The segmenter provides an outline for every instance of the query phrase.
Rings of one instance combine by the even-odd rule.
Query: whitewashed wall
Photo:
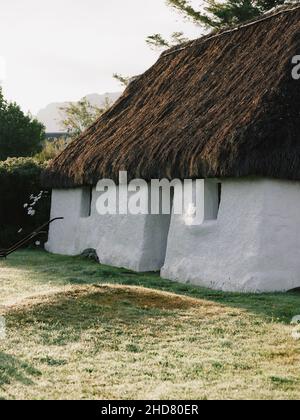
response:
[[[96,200],[99,195],[94,188],[90,217],[82,217],[86,212],[84,194],[84,189],[53,190],[52,195],[51,217],[65,217],[63,221],[54,222],[50,227],[49,238],[46,248],[49,252],[66,255],[78,255],[88,248],[95,248],[102,264],[128,268],[136,271],[158,271],[162,267],[165,257],[167,237],[170,223],[170,216],[166,215],[110,215],[100,216],[96,210]]]
[[[247,292],[282,291],[300,287],[300,182],[294,182],[263,179],[222,180],[222,195],[219,212],[217,210],[218,203],[216,185],[213,181],[206,181],[200,185],[207,200],[195,219],[190,215],[178,216],[174,214],[170,225],[170,216],[131,216],[101,216],[97,214],[95,204],[98,193],[93,189],[92,213],[90,217],[82,217],[86,212],[83,202],[84,189],[53,190],[51,217],[65,217],[64,221],[55,222],[50,228],[49,240],[45,248],[50,252],[68,255],[77,255],[88,248],[96,249],[101,262],[105,264],[124,267],[137,271],[161,270],[162,277],[177,281],[186,282],[219,290]]]
[[[227,291],[257,292],[270,291],[286,291],[300,286],[300,183],[296,182],[269,180],[265,179],[240,179],[238,180],[225,180],[222,184],[222,197],[217,220],[209,220],[193,225],[187,225],[185,218],[180,216],[172,216],[166,259],[164,266],[161,272],[162,277],[174,280]]]

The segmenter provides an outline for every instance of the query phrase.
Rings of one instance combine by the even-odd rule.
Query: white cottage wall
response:
[[[222,193],[219,211],[216,216],[216,187],[209,179],[203,189],[207,200],[202,216],[191,222],[191,217],[173,215],[170,226],[170,217],[165,215],[133,215],[100,216],[96,211],[96,201],[99,194],[93,189],[90,217],[85,206],[88,194],[84,189],[53,190],[51,217],[65,217],[64,221],[58,221],[51,225],[46,249],[50,252],[67,255],[77,255],[87,248],[96,248],[101,263],[123,267],[139,271],[161,270],[162,277],[226,291],[253,292],[276,291],[286,291],[300,286],[300,182],[245,178],[222,180]]]
[[[78,255],[88,248],[96,249],[100,262],[109,265],[128,268],[139,272],[144,271],[159,271],[164,263],[170,219],[170,215],[106,215],[102,216],[97,213],[96,206],[96,201],[100,194],[93,188],[91,207],[91,215],[87,217],[86,201],[88,197],[86,189],[78,188],[77,189],[53,190],[52,194],[51,217],[64,217],[64,221],[57,221],[50,226],[49,238],[46,248],[49,252],[66,255]]]
[[[67,190],[52,190],[51,207],[51,219],[58,217],[64,217],[64,221],[56,221],[50,225],[49,232],[48,241],[45,245],[46,250],[50,252],[65,255],[76,255],[78,252],[78,222],[80,218],[82,207],[82,189],[69,189]]]
[[[300,183],[296,182],[261,179],[236,179],[222,181],[222,194],[219,212],[217,220],[206,221],[198,225],[187,225],[184,217],[172,215],[165,265],[161,271],[162,277],[174,280],[226,291],[253,292],[286,291],[300,286]]]

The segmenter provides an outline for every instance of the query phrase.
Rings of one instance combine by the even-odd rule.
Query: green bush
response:
[[[52,140],[47,140],[43,142],[43,147],[41,151],[42,152],[40,152],[34,156],[39,162],[45,162],[49,161],[53,159],[65,149],[70,142],[70,138],[62,138],[58,139]]]
[[[37,227],[49,220],[50,210],[50,193],[43,191],[40,182],[40,175],[45,165],[32,158],[10,158],[5,161],[0,161],[0,247],[5,248],[23,238]],[[38,201],[35,197],[41,197]]]
[[[3,96],[0,85],[0,160],[4,160],[10,157],[33,156],[42,150],[42,143],[45,137],[45,127],[38,121],[30,115],[25,115],[17,104],[6,101]]]

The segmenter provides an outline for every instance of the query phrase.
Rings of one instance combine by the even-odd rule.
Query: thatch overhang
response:
[[[118,179],[119,170],[127,170],[130,178],[156,179],[260,176],[300,180],[300,81],[292,78],[292,57],[300,54],[300,7],[279,12],[232,30],[206,36],[165,52],[151,68],[132,82],[112,108],[98,119],[93,125],[67,147],[49,166],[43,175],[43,184],[48,187],[63,188],[96,184],[100,178]]]

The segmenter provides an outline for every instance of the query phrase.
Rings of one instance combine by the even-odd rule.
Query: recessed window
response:
[[[222,196],[222,184],[220,183],[218,183],[218,213],[220,208]]]
[[[195,226],[199,226],[208,221],[212,221],[217,220],[222,197],[222,184],[215,179],[204,179],[200,180],[196,180],[193,185],[193,201],[190,206],[186,211],[183,218],[186,225]]]
[[[205,180],[204,197],[204,220],[217,220],[221,201],[222,189],[222,184],[213,180]]]
[[[84,187],[82,191],[81,210],[81,217],[83,218],[87,218],[91,216],[92,197],[92,193],[93,191],[92,187]]]

